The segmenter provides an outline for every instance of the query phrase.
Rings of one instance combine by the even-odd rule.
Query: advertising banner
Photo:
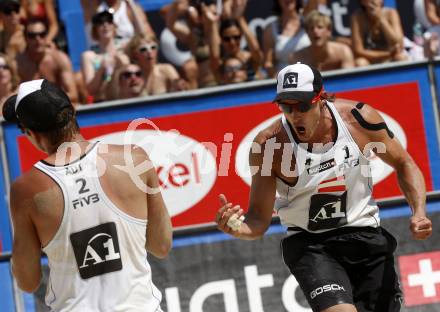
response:
[[[82,134],[88,139],[118,144],[127,143],[137,144],[147,150],[156,166],[165,201],[172,217],[174,226],[179,227],[204,224],[212,222],[218,207],[218,194],[223,193],[233,202],[247,208],[249,187],[251,178],[248,163],[248,155],[251,142],[258,133],[281,116],[278,107],[266,100],[247,104],[157,117],[103,123],[82,127]],[[428,191],[435,189],[431,169],[439,165],[430,157],[429,137],[426,132],[431,126],[424,117],[424,108],[417,82],[407,82],[338,92],[338,97],[353,99],[371,104],[381,113],[391,130],[412,156],[423,172]],[[391,168],[383,163],[377,157],[373,160],[374,190],[375,197],[381,199],[400,195],[396,177]],[[17,142],[21,172],[27,170],[44,155],[38,152],[24,136],[18,136]],[[430,147],[439,149],[437,145]],[[216,102],[215,98],[209,100]]]
[[[173,249],[168,258],[160,261],[150,255],[149,260],[152,267],[153,281],[163,293],[162,307],[165,312],[200,312],[204,311],[227,312],[261,312],[266,311],[311,312],[305,297],[296,280],[290,273],[283,262],[280,250],[280,241],[285,235],[285,229],[278,225],[272,225],[266,235],[262,239],[254,241],[241,241],[217,232],[175,239]],[[440,266],[439,259],[440,250],[437,243],[440,239],[440,230],[435,229],[432,237],[425,241],[414,241],[408,229],[410,208],[406,205],[388,210],[382,213],[382,226],[395,236],[398,242],[395,267],[400,277],[404,298],[402,312],[438,312],[440,308]],[[44,286],[36,294],[34,302],[26,311],[48,311],[43,302]],[[440,202],[428,204],[428,211],[433,224],[440,224]],[[45,281],[47,278],[47,270],[45,270]]]

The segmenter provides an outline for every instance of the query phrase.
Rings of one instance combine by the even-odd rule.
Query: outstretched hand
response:
[[[432,224],[430,219],[426,217],[422,217],[412,216],[410,219],[410,229],[412,233],[414,239],[419,240],[423,240],[429,237],[432,233]]]
[[[232,206],[234,205],[232,203],[228,202],[224,194],[220,194],[219,197],[221,208],[217,211],[215,221],[217,224],[217,228],[222,231],[229,234],[233,235],[237,235],[240,229],[234,230],[228,225],[229,219],[235,214],[236,216],[232,218],[240,218],[243,214],[243,209],[241,209],[239,205]]]

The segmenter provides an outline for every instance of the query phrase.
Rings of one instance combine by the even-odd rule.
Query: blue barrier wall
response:
[[[15,307],[14,300],[12,283],[9,262],[0,262],[0,310],[3,312],[15,312]]]
[[[9,214],[7,199],[8,190],[6,190],[5,183],[5,172],[2,164],[0,161],[0,193],[2,196],[0,199],[0,254],[7,251],[11,251],[12,247],[11,238],[11,230]]]

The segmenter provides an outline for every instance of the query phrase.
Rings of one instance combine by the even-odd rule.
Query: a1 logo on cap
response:
[[[284,89],[289,88],[297,88],[298,80],[298,73],[294,72],[289,72],[284,75],[283,86]]]

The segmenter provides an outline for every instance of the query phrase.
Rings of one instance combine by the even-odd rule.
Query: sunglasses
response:
[[[234,36],[223,36],[222,39],[227,42],[236,41],[240,41],[241,39],[241,35],[238,35]]]
[[[296,104],[286,104],[278,103],[279,106],[284,113],[290,114],[295,111],[298,111],[302,113],[308,112],[312,107],[312,103],[300,102]]]
[[[137,50],[142,53],[155,51],[157,49],[157,45],[155,44],[146,44],[144,45]]]
[[[142,72],[140,71],[136,71],[132,72],[130,71],[126,71],[121,73],[121,77],[126,80],[130,79],[131,77],[135,77],[140,78],[142,76]]]
[[[44,38],[46,37],[47,33],[47,31],[42,31],[44,32],[28,32],[26,33],[26,37],[30,39],[36,39],[37,37]]]
[[[6,64],[0,64],[0,69],[10,69],[10,67]]]
[[[226,74],[227,73],[234,73],[238,71],[242,70],[242,65],[238,65],[240,64],[237,65],[225,66],[224,70]]]

